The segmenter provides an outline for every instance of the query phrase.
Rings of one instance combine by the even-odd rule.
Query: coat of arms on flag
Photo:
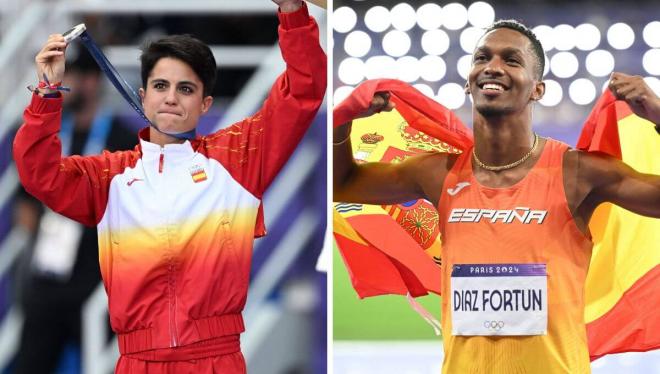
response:
[[[421,199],[400,204],[375,205],[336,203],[334,215],[334,234],[343,259],[350,270],[352,283],[359,296],[364,297],[386,294],[410,295],[414,297],[425,295],[429,292],[440,294],[441,264],[441,242],[439,232],[437,211],[429,201]],[[395,110],[354,121],[351,141],[356,162],[379,162],[398,163],[413,155],[425,152],[441,152],[460,153],[465,146],[471,143],[471,132],[448,110],[405,83],[394,80],[367,81],[357,89],[352,98],[361,97],[354,101],[348,100],[336,107],[333,113],[335,124],[339,124],[353,112],[361,110],[359,106],[363,99],[371,97],[375,91],[386,90],[392,93],[392,99],[396,104]]]

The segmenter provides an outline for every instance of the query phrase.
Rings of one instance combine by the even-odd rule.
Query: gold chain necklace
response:
[[[506,165],[498,166],[493,166],[484,164],[476,155],[476,148],[474,148],[472,153],[475,161],[478,165],[480,167],[487,170],[492,171],[498,171],[510,169],[515,167],[521,164],[531,156],[537,147],[539,138],[538,134],[534,133],[535,138],[532,147],[529,152],[525,154],[522,158],[512,163]]]

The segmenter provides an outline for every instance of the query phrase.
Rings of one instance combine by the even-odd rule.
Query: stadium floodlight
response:
[[[334,91],[333,98],[333,102],[334,106],[338,105],[340,103],[346,98],[350,95],[354,88],[355,87],[349,86],[341,86]]]
[[[459,74],[463,79],[467,80],[472,64],[472,59],[473,57],[470,53],[469,55],[465,55],[459,58],[457,62],[457,70]]]
[[[436,101],[443,105],[449,109],[456,109],[461,107],[465,102],[465,95],[464,87],[456,83],[448,83],[441,86],[436,97]]]
[[[469,23],[475,27],[480,28],[486,28],[494,22],[495,18],[495,10],[489,3],[481,1],[477,1],[469,6],[467,10],[467,15]]]
[[[575,44],[577,48],[581,50],[588,51],[595,49],[600,43],[601,39],[601,35],[599,29],[593,24],[586,23],[578,25],[575,29]]]
[[[643,38],[647,45],[653,48],[660,48],[660,21],[652,21],[645,26],[643,30]]]
[[[364,20],[366,25],[368,29],[374,32],[382,32],[389,28],[391,24],[391,17],[390,13],[388,9],[382,6],[375,6],[366,11]]]
[[[361,59],[350,57],[345,59],[339,64],[338,71],[338,76],[340,80],[345,84],[351,85],[355,85],[362,81],[364,77],[364,63]]]
[[[634,42],[635,37],[633,29],[629,25],[625,23],[616,23],[609,27],[607,34],[607,39],[609,43],[613,48],[621,50],[629,48]]]
[[[409,83],[414,82],[418,80],[420,76],[420,63],[418,59],[414,57],[410,56],[404,56],[396,60],[396,64],[397,78],[401,80]]]
[[[561,24],[554,27],[553,32],[553,43],[555,48],[560,51],[567,51],[575,47],[575,28],[567,24]]]
[[[645,77],[644,80],[648,85],[654,92],[656,95],[660,96],[660,79],[659,79],[655,77]]]
[[[480,28],[474,27],[468,27],[461,32],[459,40],[462,49],[467,53],[473,53],[478,41],[484,35],[484,30]]]
[[[467,10],[462,4],[456,3],[451,3],[444,6],[442,12],[442,23],[444,27],[450,30],[457,30],[462,28],[466,25],[468,21],[468,17]]]
[[[644,68],[649,74],[654,75],[660,75],[660,49],[651,49],[644,53],[642,60],[642,64]]]
[[[602,88],[601,93],[608,89],[609,89],[609,82],[610,82],[608,78],[603,84]]]
[[[364,31],[353,31],[346,36],[344,43],[344,48],[347,54],[353,57],[362,57],[366,55],[370,50],[372,44],[370,36]]]
[[[438,5],[434,3],[427,3],[418,8],[416,13],[417,23],[419,27],[425,30],[431,30],[439,28],[442,24],[442,8]]]
[[[557,105],[561,102],[563,95],[563,91],[561,85],[557,82],[553,80],[548,79],[544,80],[545,86],[545,92],[543,97],[539,101],[540,104],[547,107],[552,107]]]
[[[441,55],[445,53],[449,48],[450,44],[450,39],[448,35],[445,31],[440,29],[425,31],[421,39],[421,45],[424,52],[430,55]]]
[[[613,71],[615,64],[615,60],[613,55],[609,51],[603,50],[596,50],[591,52],[587,55],[585,63],[587,71],[592,75],[597,77],[601,77],[605,76],[609,74]]]
[[[549,51],[554,48],[554,37],[553,28],[547,25],[540,25],[533,28],[532,30],[541,43],[545,52]]]
[[[579,65],[577,57],[573,53],[567,52],[557,52],[550,60],[550,69],[555,76],[559,78],[569,78],[576,74],[578,70]]]
[[[421,83],[417,83],[419,84],[414,84],[413,87],[420,91],[422,93],[426,96],[433,99],[435,95],[433,90],[429,85]]]
[[[445,61],[441,57],[429,55],[422,57],[419,61],[420,71],[420,75],[423,80],[430,82],[436,82],[442,79],[445,75],[447,70]]]
[[[390,12],[392,26],[396,29],[402,31],[407,31],[414,27],[417,21],[416,18],[416,13],[414,9],[410,4],[406,3],[399,3],[392,8]]]
[[[579,78],[572,82],[569,87],[569,96],[571,100],[575,103],[579,105],[585,105],[591,103],[595,99],[596,95],[596,89],[594,85],[590,80],[583,78]]]
[[[396,63],[395,59],[389,56],[380,55],[371,57],[365,62],[365,77],[368,79],[396,78]]]
[[[407,33],[397,30],[390,30],[383,38],[382,45],[385,52],[389,55],[395,57],[399,57],[405,55],[409,51],[411,46],[411,42],[410,38]]]
[[[355,12],[352,8],[345,6],[336,9],[333,13],[332,22],[334,30],[338,32],[345,33],[353,29],[357,22],[357,16]]]

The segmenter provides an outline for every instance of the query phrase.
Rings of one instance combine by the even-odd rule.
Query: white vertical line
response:
[[[290,228],[282,239],[275,248],[262,268],[251,283],[245,310],[245,317],[247,322],[253,320],[255,315],[266,298],[275,287],[286,271],[296,258],[306,243],[314,232],[320,220],[312,209],[307,209],[302,211],[296,220],[291,224]]]
[[[103,284],[101,282],[84,304],[81,315],[82,321],[82,337],[81,348],[83,372],[86,374],[104,374],[112,371],[115,363],[119,356],[117,342],[117,338],[113,339],[106,347],[107,335],[106,327],[107,311],[107,297]]]
[[[5,171],[0,179],[0,209],[3,208],[13,195],[18,184],[18,178],[17,171],[14,165],[10,163],[7,167]]]
[[[12,306],[0,326],[0,368],[6,368],[10,361],[15,355],[18,349],[18,344],[20,336],[20,332],[23,326],[24,318],[22,314],[17,307]]]

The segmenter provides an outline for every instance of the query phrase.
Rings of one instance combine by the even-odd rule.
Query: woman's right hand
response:
[[[39,81],[42,81],[45,74],[49,82],[53,84],[62,82],[65,69],[65,51],[67,44],[62,34],[51,34],[46,42],[35,58],[35,62]]]

